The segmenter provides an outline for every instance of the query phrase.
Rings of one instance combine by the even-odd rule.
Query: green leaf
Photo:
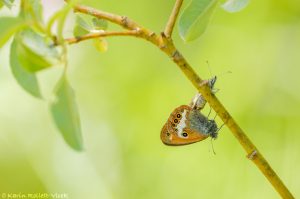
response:
[[[95,30],[106,30],[108,28],[108,24],[107,20],[96,18],[92,18],[92,20],[93,26]]]
[[[40,0],[24,0],[22,3],[20,15],[24,18],[28,20],[32,20],[36,21],[41,22],[43,21],[43,17],[42,12],[43,14],[43,8]]]
[[[231,12],[237,12],[241,10],[247,6],[249,2],[249,0],[229,0],[226,2],[221,6],[225,11],[233,13]]]
[[[25,27],[26,27],[26,23],[21,19],[20,18],[8,17],[1,17],[0,20],[0,48],[4,45],[13,34]]]
[[[53,43],[44,36],[37,33],[32,30],[28,29],[29,30],[22,31],[19,36],[18,38],[20,42],[20,44],[17,49],[17,53],[20,63],[22,63],[23,68],[30,72],[36,72],[50,67],[55,64],[59,62],[60,55],[58,51],[54,46]]]
[[[92,26],[83,18],[77,15],[76,18],[76,24],[87,31],[88,31],[92,30]]]
[[[72,10],[75,5],[79,0],[68,0],[66,5],[60,10],[56,13],[54,15],[56,19],[57,16],[57,40],[60,44],[64,43],[64,39],[63,32],[68,13]]]
[[[0,0],[0,2],[3,6],[3,4],[10,9],[12,8],[14,1],[15,0]]]
[[[191,41],[196,39],[203,34],[208,24],[212,14],[218,2],[217,0],[192,0],[190,4],[185,8],[179,20],[179,33],[183,40],[187,41]]]
[[[13,74],[19,85],[25,90],[33,96],[38,98],[42,98],[39,87],[37,79],[35,75],[35,74],[27,72],[21,65],[18,59],[17,55],[17,51],[18,41],[15,39],[14,39],[11,45],[10,56],[10,66]]]
[[[43,8],[41,2],[41,0],[32,0],[30,1],[32,8],[33,14],[35,19],[41,21],[42,23],[43,19]]]
[[[77,15],[76,18],[76,24],[73,30],[73,35],[76,37],[78,37],[88,34],[93,28],[88,22],[81,17]]]
[[[74,149],[80,151],[83,149],[83,143],[82,139],[80,123],[79,114],[77,109],[77,105],[76,105],[74,92],[69,83],[66,77],[65,72],[57,84],[55,91],[56,99],[50,106],[52,116],[57,127],[61,133],[65,141]]]
[[[90,32],[84,29],[80,26],[76,25],[73,30],[73,34],[75,37],[79,37],[85,35],[89,33]]]
[[[4,6],[3,2],[4,1],[0,0],[0,9]]]

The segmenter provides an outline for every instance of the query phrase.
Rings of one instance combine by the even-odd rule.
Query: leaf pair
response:
[[[106,30],[108,26],[107,20],[95,18],[90,18],[86,19],[82,17],[79,15],[77,15],[76,18],[76,23],[74,27],[73,33],[75,37],[79,37],[94,31],[97,30]]]
[[[62,134],[65,140],[73,149],[78,150],[82,150],[82,141],[80,124],[79,115],[76,104],[73,90],[69,84],[66,77],[65,72],[56,86],[55,91],[56,100],[50,104],[51,111],[55,124]],[[19,84],[27,91],[34,96],[40,98],[41,95],[37,80],[36,75],[25,70],[21,65],[18,59],[17,54],[18,43],[15,38],[11,46],[10,61],[11,68],[14,75]]]
[[[80,37],[90,33],[95,33],[103,31],[107,29],[108,25],[107,21],[103,19],[93,18],[89,20],[86,20],[78,15],[77,15],[76,19],[76,23],[73,30],[73,35],[76,37]],[[108,44],[106,40],[103,38],[95,38],[97,39],[93,39],[94,45],[97,50],[101,52],[103,52],[107,51]]]
[[[41,37],[35,33],[30,31],[24,31],[14,39],[11,48],[11,53],[10,58],[12,71],[16,79],[22,87],[34,96],[41,98],[41,94],[35,72],[45,69],[52,66],[54,61],[59,57],[59,55],[55,48],[47,45],[44,40],[45,38]],[[54,92],[56,99],[54,102],[50,104],[51,113],[55,123],[67,143],[75,150],[82,150],[82,142],[79,115],[74,97],[74,92],[67,80],[65,73],[64,73],[57,85]],[[35,51],[39,49],[38,53]]]
[[[25,69],[30,72],[37,72],[50,67],[58,63],[60,59],[61,55],[58,49],[54,44],[52,40],[45,36],[31,30],[32,29],[28,29],[23,31],[17,35],[17,39],[19,40],[19,44],[17,50],[18,57],[24,68]]]
[[[196,39],[201,36],[204,32],[210,20],[212,14],[218,3],[218,0],[192,0],[190,4],[186,8],[183,12],[179,20],[179,31],[181,38],[185,41],[191,41]],[[249,0],[229,0],[222,5],[223,9],[229,12],[236,12],[242,9],[248,4]]]
[[[20,86],[30,93],[32,95],[41,99],[41,95],[37,79],[36,78],[35,72],[48,68],[59,61],[60,55],[56,48],[52,46],[45,41],[46,38],[31,30],[28,29],[21,32],[16,35],[11,46],[10,57],[10,64],[13,74]]]

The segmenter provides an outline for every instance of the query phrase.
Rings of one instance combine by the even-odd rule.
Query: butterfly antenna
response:
[[[229,70],[227,71],[222,73],[217,76],[227,75],[225,74],[231,74],[233,72]]]
[[[206,62],[209,70],[210,76],[213,77],[211,68],[209,64],[208,59]]]
[[[228,71],[220,73],[220,74],[216,76],[219,76],[220,77],[227,74],[232,74],[233,72],[229,70]]]

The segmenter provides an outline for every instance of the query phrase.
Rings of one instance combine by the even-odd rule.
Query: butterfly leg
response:
[[[208,119],[211,113],[212,108],[210,106],[209,112],[207,116]]]
[[[218,129],[216,132],[217,135],[218,133],[225,124],[224,122]]]

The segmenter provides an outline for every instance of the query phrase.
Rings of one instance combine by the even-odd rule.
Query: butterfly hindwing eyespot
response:
[[[187,137],[189,135],[185,132],[183,133],[182,134],[183,137]]]

